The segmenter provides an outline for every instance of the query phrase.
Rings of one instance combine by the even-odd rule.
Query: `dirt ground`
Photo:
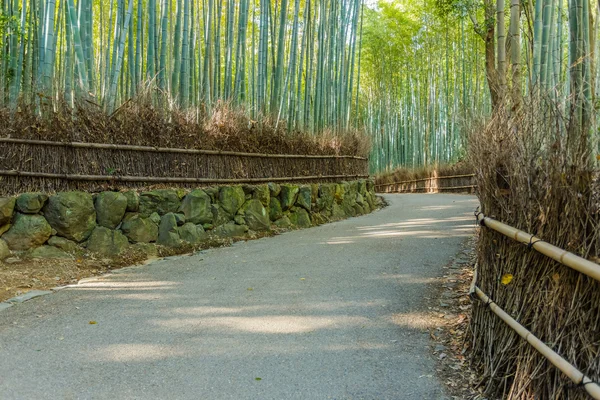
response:
[[[211,237],[211,239],[195,246],[187,246],[176,249],[172,249],[161,246],[155,246],[156,254],[151,254],[139,248],[131,247],[125,253],[114,259],[103,259],[89,253],[79,257],[75,257],[71,260],[45,259],[21,259],[17,257],[11,257],[4,262],[0,262],[0,302],[33,290],[49,290],[53,288],[76,283],[81,279],[105,274],[111,270],[141,264],[153,259],[179,254],[189,254],[207,248],[228,246],[239,240],[249,240],[280,234],[285,229],[277,229],[270,232],[253,233],[244,238],[235,239]]]
[[[449,394],[456,400],[460,399],[479,400],[485,398],[477,386],[479,382],[477,372],[471,369],[468,361],[468,357],[471,346],[467,338],[471,314],[472,300],[469,294],[469,287],[471,283],[476,260],[476,236],[465,243],[463,251],[445,268],[445,273],[442,280],[437,297],[429,299],[431,304],[429,308],[433,318],[437,320],[436,328],[430,330],[430,335],[433,341],[432,351],[437,361],[437,372],[442,382],[446,384]]]

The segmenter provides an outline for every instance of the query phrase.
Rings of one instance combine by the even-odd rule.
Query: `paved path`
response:
[[[143,267],[135,268],[0,311],[0,399],[372,399],[444,399],[442,385],[435,379],[435,362],[429,354],[428,322],[424,297],[473,228],[474,197],[457,195],[387,195],[390,206],[371,215],[255,241],[238,243],[232,248],[213,249],[191,256],[167,259]]]

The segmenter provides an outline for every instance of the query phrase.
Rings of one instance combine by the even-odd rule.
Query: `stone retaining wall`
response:
[[[138,193],[133,191],[90,194],[85,192],[63,192],[50,196],[40,193],[27,193],[14,197],[0,197],[0,261],[14,254],[34,258],[72,258],[84,252],[91,252],[103,257],[116,257],[132,246],[144,247],[152,243],[176,249],[198,244],[212,236],[223,237],[244,237],[249,231],[262,232],[276,228],[304,228],[343,218],[365,214],[375,209],[377,205],[373,180],[360,180],[349,182],[313,184],[309,185],[274,184],[212,187],[189,191],[184,189],[162,189]]]

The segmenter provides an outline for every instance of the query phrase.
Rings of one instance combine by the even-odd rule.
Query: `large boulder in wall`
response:
[[[191,192],[185,196],[178,211],[184,214],[186,218],[186,221],[195,224],[210,224],[213,220],[213,216],[211,206],[211,198],[207,193],[198,189]]]
[[[281,184],[280,200],[283,211],[287,211],[295,204],[299,191],[299,187],[295,185],[283,184],[282,186]]]
[[[144,218],[136,214],[127,214],[121,226],[121,230],[126,237],[133,243],[146,243],[155,242],[158,237],[158,224],[149,218]]]
[[[175,213],[179,209],[181,202],[178,192],[170,189],[160,189],[147,192],[143,192],[140,196],[139,201],[139,212],[142,217],[148,217],[155,212],[162,216],[170,212]]]
[[[43,209],[44,215],[52,228],[56,230],[59,235],[77,242],[82,242],[88,238],[96,226],[96,213],[92,197],[90,194],[82,192],[63,192],[50,197],[47,204]]]
[[[301,186],[299,189],[297,198],[295,204],[296,205],[301,207],[310,212],[311,210],[312,193],[312,189],[311,186]]]
[[[15,198],[5,197],[0,197],[0,227],[7,224],[11,222],[15,206]]]
[[[159,230],[157,243],[164,246],[169,247],[180,247],[183,245],[183,241],[181,239],[178,227],[177,219],[174,213],[166,213],[162,218],[159,226]]]
[[[219,193],[219,202],[223,209],[228,213],[234,216],[240,208],[245,202],[246,198],[243,188],[240,186],[228,186],[220,188]]]
[[[242,207],[239,212],[244,218],[245,223],[251,230],[258,231],[265,231],[270,230],[270,222],[269,215],[267,211],[260,200],[256,199],[251,199],[246,202]]]
[[[6,242],[11,250],[27,250],[31,248],[37,247],[45,243],[50,237],[52,233],[52,229],[44,217],[40,215],[21,214],[17,213],[10,229],[2,237]]]
[[[6,242],[2,239],[0,239],[0,261],[3,261],[11,255],[10,250]]]
[[[25,193],[18,196],[16,200],[16,209],[22,213],[29,214],[35,214],[39,213],[42,208],[45,204],[48,199],[47,195],[40,193]]]
[[[127,197],[123,193],[106,191],[97,195],[95,199],[95,206],[97,217],[97,221],[98,225],[111,229],[115,229],[121,222],[126,211],[128,203]]]
[[[114,257],[119,255],[124,251],[125,251],[129,244],[127,237],[117,230],[112,230],[98,225],[93,231],[89,238],[87,245],[88,250],[106,257]]]

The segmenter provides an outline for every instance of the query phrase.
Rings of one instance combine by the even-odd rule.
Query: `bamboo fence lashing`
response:
[[[564,265],[569,267],[594,279],[600,281],[600,265],[550,244],[531,234],[515,228],[488,217],[481,213],[477,213],[477,220],[481,225],[498,232],[514,240],[527,245],[531,248],[555,260]]]
[[[475,295],[499,317],[555,366],[559,369],[576,384],[582,386],[593,399],[600,400],[600,386],[589,378],[545,344],[522,325],[514,319],[487,296],[479,287],[472,285]]]
[[[122,150],[146,152],[167,153],[194,154],[233,156],[265,158],[286,158],[309,159],[345,159],[368,160],[364,157],[343,155],[313,155],[291,154],[277,154],[255,153],[227,151],[194,149],[172,148],[168,148],[145,146],[117,144],[88,143],[82,142],[60,142],[30,139],[0,138],[0,143],[25,144],[48,146],[95,149]]]

